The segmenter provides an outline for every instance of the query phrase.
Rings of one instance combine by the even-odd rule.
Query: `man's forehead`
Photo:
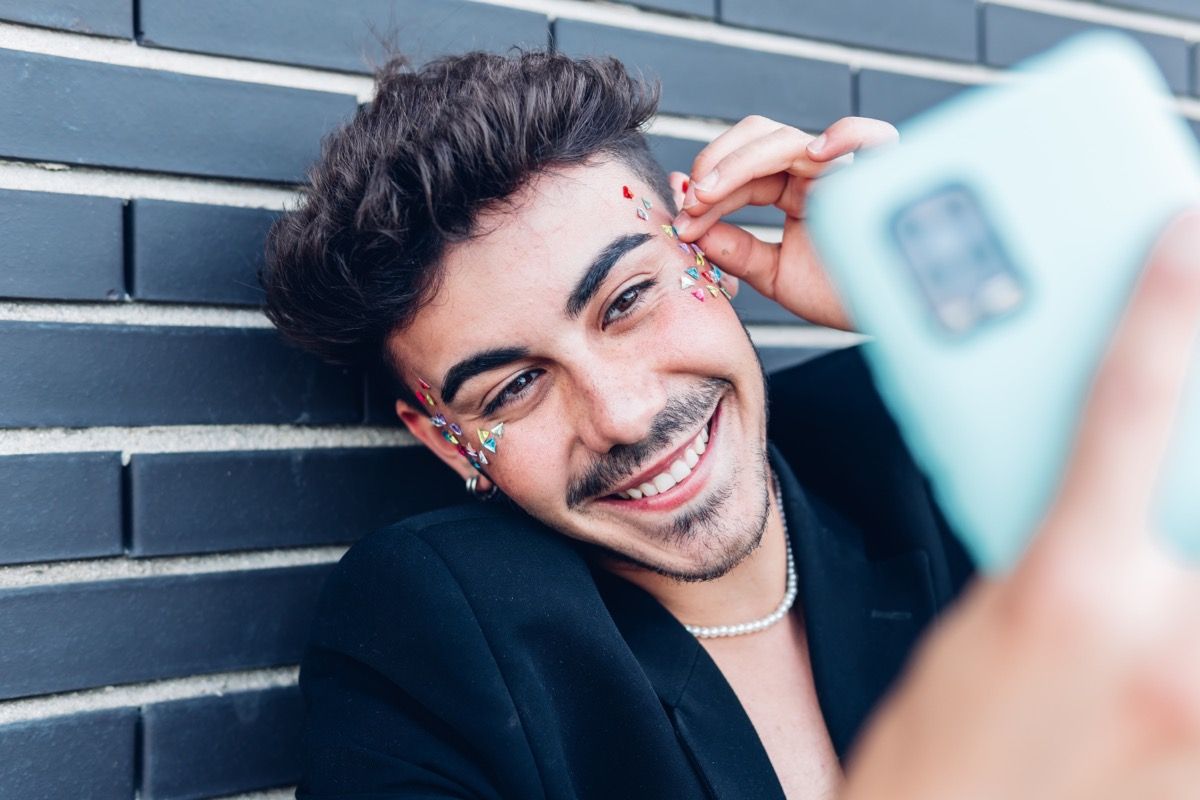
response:
[[[521,339],[536,338],[540,325],[561,321],[565,301],[587,265],[606,247],[623,235],[652,232],[652,224],[635,215],[643,197],[659,202],[650,196],[650,189],[621,162],[613,161],[562,168],[539,175],[504,205],[481,218],[482,236],[450,247],[444,256],[439,291],[404,332],[392,338],[393,348],[403,363],[425,362],[428,369],[438,369],[471,349],[530,343]],[[624,186],[629,186],[637,201],[624,197]]]

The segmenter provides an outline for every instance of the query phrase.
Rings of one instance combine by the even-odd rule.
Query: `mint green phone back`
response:
[[[809,198],[808,225],[812,239],[858,328],[874,338],[863,349],[879,387],[948,519],[984,572],[1011,568],[1048,509],[1072,448],[1083,403],[1148,252],[1169,218],[1200,201],[1200,151],[1190,131],[1169,105],[1166,85],[1149,56],[1129,38],[1115,32],[1087,33],[1019,66],[1008,82],[974,89],[902,126],[900,146],[860,154],[855,165],[819,180]],[[944,186],[966,186],[1020,279],[1020,302],[964,333],[953,333],[937,320],[897,240],[897,212]],[[1200,378],[1193,377],[1155,508],[1159,530],[1190,557],[1200,557]]]

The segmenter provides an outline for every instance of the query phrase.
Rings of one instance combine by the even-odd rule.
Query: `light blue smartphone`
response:
[[[1200,147],[1173,107],[1167,85],[1150,57],[1128,36],[1107,31],[1082,34],[1020,65],[1000,83],[972,89],[901,126],[901,144],[857,156],[856,163],[816,182],[808,200],[808,225],[812,239],[858,329],[873,337],[863,352],[917,462],[930,478],[937,500],[982,572],[1003,572],[1015,564],[1053,499],[1070,454],[1089,389],[1150,249],[1171,217],[1200,200]],[[1200,559],[1200,363],[1196,364],[1170,455],[1157,487],[1156,526],[1174,548]]]

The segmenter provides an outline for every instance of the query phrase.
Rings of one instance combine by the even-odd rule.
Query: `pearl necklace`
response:
[[[684,625],[686,630],[698,638],[719,638],[759,632],[777,623],[789,612],[797,596],[797,578],[787,526],[778,476],[772,474],[785,540],[787,565],[786,586],[785,596],[773,612],[757,620],[733,625],[709,626]]]

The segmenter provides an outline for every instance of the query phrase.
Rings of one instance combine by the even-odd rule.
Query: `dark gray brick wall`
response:
[[[354,113],[358,102],[351,96],[184,75],[0,49],[0,74],[13,77],[0,82],[0,109],[6,121],[0,127],[0,157],[283,182],[300,180],[318,153],[319,136]]]
[[[321,565],[222,573],[169,576],[17,588],[0,590],[0,641],[21,644],[0,649],[0,699],[188,675],[298,663],[318,590],[331,566]]]
[[[123,203],[120,199],[39,192],[0,190],[0,240],[5,243],[3,267],[0,271],[0,297],[76,300],[116,300],[124,296]]]
[[[5,392],[0,393],[0,427],[179,424],[204,423],[350,423],[362,420],[362,379],[348,370],[330,367],[282,343],[272,330],[250,329],[0,322],[0,374],[9,376]]]
[[[972,61],[976,56],[976,0],[803,0],[721,0],[721,20],[728,23],[886,50],[933,56],[947,59]]]
[[[266,234],[277,213],[270,210],[138,199],[131,203],[133,241],[132,245],[133,295],[142,300],[240,305],[260,305],[264,299],[256,274],[262,265]]]
[[[0,504],[0,564],[30,562],[119,555],[122,551],[121,464],[120,453],[66,453],[0,456],[0,487],[4,487],[4,502]]]
[[[1200,5],[1193,0],[1099,0],[1102,4],[1134,10],[1155,12],[1193,20],[1200,20]]]
[[[389,43],[417,64],[446,53],[478,48],[501,52],[514,45],[543,48],[548,42],[548,20],[543,14],[455,0],[357,0],[343,3],[324,0],[206,0],[201,14],[192,0],[140,0],[141,42],[149,45],[269,61],[301,64],[351,72],[368,72],[385,57],[379,39]]]
[[[144,709],[142,751],[144,800],[186,800],[251,791],[294,783],[300,775],[299,756],[303,709],[300,693],[295,687],[290,687],[152,704]]]
[[[129,38],[133,35],[134,0],[0,0],[0,20],[10,21],[38,26],[62,29],[80,33]]]
[[[623,29],[564,19],[555,22],[555,37],[559,49],[574,56],[613,54],[629,66],[663,81],[662,112],[699,115],[735,121],[754,112],[802,127],[823,127],[851,111],[850,72],[848,66],[701,42],[658,34]]]
[[[328,544],[353,541],[365,532],[404,517],[466,499],[460,482],[430,453],[421,449],[369,448],[336,448],[332,449],[240,452],[145,454],[134,455],[130,463],[132,554],[141,556]],[[219,519],[212,519],[212,509],[222,509]]]
[[[55,719],[0,725],[0,797],[16,800],[52,800],[87,797],[96,800],[130,800],[134,794],[136,730],[138,719],[137,709],[115,709],[67,716]]]
[[[984,5],[982,9],[984,24],[984,52],[987,63],[996,66],[1009,66],[1022,59],[1044,50],[1064,39],[1085,30],[1105,27],[1056,16],[996,5]],[[1190,90],[1190,51],[1188,43],[1181,38],[1130,30],[1121,30],[1136,39],[1147,49],[1163,71],[1168,83],[1176,93],[1185,94]]]
[[[863,69],[857,74],[858,104],[855,114],[886,120],[895,124],[900,124],[919,112],[926,110],[961,92],[967,87],[952,82],[886,72],[870,69]]]

